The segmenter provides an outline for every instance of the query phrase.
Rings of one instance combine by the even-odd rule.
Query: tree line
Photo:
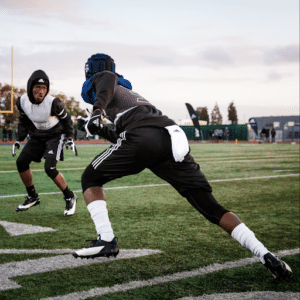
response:
[[[4,113],[0,114],[0,125],[9,125],[15,127],[17,126],[19,114],[16,105],[16,101],[22,94],[26,93],[26,89],[14,87],[13,90],[13,107],[14,105],[13,113]],[[222,124],[223,118],[221,114],[217,103],[216,103],[211,113],[210,118],[209,116],[207,107],[197,107],[196,112],[200,120],[207,121],[207,125],[211,124],[213,125]],[[79,102],[72,97],[68,98],[67,96],[62,93],[56,94],[51,94],[52,96],[57,97],[62,101],[67,110],[73,118],[77,118],[79,116],[85,116],[86,114],[85,110],[81,109],[79,106]],[[11,111],[11,86],[7,84],[0,84],[0,111]],[[233,100],[228,107],[228,120],[233,124],[237,124],[238,120],[237,111]]]
[[[16,104],[17,99],[27,91],[23,88],[19,88],[13,87],[13,113],[0,113],[0,125],[9,125],[16,128],[18,121],[19,117],[19,113]],[[79,116],[85,116],[86,114],[85,110],[81,109],[79,106],[79,101],[75,100],[73,96],[69,98],[62,93],[54,94],[49,93],[54,97],[59,98],[64,105],[67,110],[73,118],[77,118]],[[0,84],[0,111],[11,111],[11,86],[7,84]]]
[[[207,121],[207,125],[211,124],[212,125],[221,125],[223,122],[223,118],[220,112],[220,110],[218,104],[216,103],[211,113],[211,120],[209,116],[207,107],[197,107],[195,112],[200,120]],[[238,120],[237,111],[233,101],[229,104],[228,109],[228,120],[233,124],[237,124]]]

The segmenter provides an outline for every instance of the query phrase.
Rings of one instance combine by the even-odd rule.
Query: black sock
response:
[[[63,193],[65,197],[65,199],[69,199],[74,197],[74,195],[72,191],[67,187],[63,192]]]
[[[34,198],[38,196],[38,194],[36,192],[34,185],[33,185],[29,187],[26,187],[27,192],[30,197]]]

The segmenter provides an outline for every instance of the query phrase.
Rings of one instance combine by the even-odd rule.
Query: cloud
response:
[[[160,77],[164,77],[169,81],[171,73],[176,81],[179,75],[172,72],[170,68],[174,67],[177,71],[181,68],[193,68],[193,72],[197,72],[197,68],[201,68],[202,72],[206,69],[217,70],[229,68],[241,69],[247,66],[257,66],[261,67],[265,66],[262,59],[262,53],[264,53],[264,49],[258,48],[239,48],[225,49],[221,47],[207,47],[202,49],[198,54],[190,55],[185,55],[178,53],[174,47],[162,46],[134,45],[120,43],[98,42],[58,42],[50,41],[48,42],[18,44],[14,49],[16,72],[25,73],[29,76],[35,69],[42,68],[48,70],[57,77],[75,76],[84,77],[84,64],[91,55],[97,53],[107,53],[115,59],[117,67],[117,72],[126,76],[127,72],[144,73],[150,70],[168,68],[169,75],[160,73]],[[10,70],[10,47],[1,46],[0,49],[0,54],[3,70]],[[285,61],[289,64],[296,59],[287,55],[288,50],[279,52],[286,59],[281,61],[282,65]],[[279,80],[283,76],[273,71],[268,74],[268,80]],[[243,76],[240,79],[240,73],[231,80],[254,80],[253,75]],[[192,77],[190,72],[181,75],[187,80]],[[290,49],[294,47],[286,46],[281,49]],[[215,72],[214,78],[220,80]],[[212,77],[207,80],[215,81]],[[158,77],[153,72],[152,75]]]
[[[271,49],[266,50],[263,55],[265,64],[270,65],[280,64],[285,63],[298,63],[299,61],[299,45],[290,45],[288,46],[282,47],[278,47]]]
[[[273,81],[277,81],[282,79],[284,77],[277,72],[273,70],[273,71],[269,73],[267,78],[269,79],[267,80]]]
[[[217,67],[218,68],[225,65],[232,65],[234,64],[234,60],[232,56],[228,53],[228,51],[221,47],[216,47],[210,48],[210,47],[206,49],[200,54],[201,59],[205,62],[206,62],[213,67]]]
[[[23,20],[15,20],[15,22],[21,22],[23,27],[25,23],[26,24],[30,25],[35,24],[44,24],[46,20],[51,19],[55,19],[61,22],[68,22],[78,26],[110,26],[113,24],[106,19],[94,20],[87,18],[81,16],[82,7],[82,3],[78,0],[54,0],[50,1],[32,0],[5,0],[0,3],[0,14],[13,16],[15,15],[19,16],[30,17]]]
[[[73,1],[69,0],[54,0],[50,1],[32,0],[22,1],[24,0],[5,0],[1,1],[0,8],[2,11],[5,10],[12,12],[25,14],[50,13],[64,13],[67,11],[74,11],[76,4],[76,0]]]
[[[171,56],[159,55],[154,55],[148,54],[150,55],[140,55],[140,58],[147,63],[155,65],[174,65],[174,60]]]

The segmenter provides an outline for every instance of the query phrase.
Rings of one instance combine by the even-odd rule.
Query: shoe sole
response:
[[[83,259],[84,258],[88,259],[91,258],[93,259],[97,257],[105,257],[109,258],[111,256],[117,257],[118,253],[119,255],[119,249],[117,252],[113,253],[100,253],[93,255],[85,256],[81,256],[76,253],[77,252],[72,253],[73,257],[77,258],[75,259],[79,258]]]
[[[40,204],[40,200],[38,201],[33,205],[29,207],[25,208],[19,208],[19,206],[16,210],[16,212],[23,211],[25,211],[32,207],[33,207]]]

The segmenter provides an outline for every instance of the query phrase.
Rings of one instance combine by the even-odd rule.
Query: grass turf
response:
[[[217,226],[210,223],[195,210],[171,186],[150,187],[106,190],[110,220],[121,249],[136,249],[140,248],[161,249],[162,253],[154,255],[93,265],[12,278],[23,287],[0,292],[0,299],[37,299],[57,296],[99,287],[111,286],[138,280],[147,280],[157,276],[164,276],[199,268],[216,263],[222,263],[252,256],[250,252],[241,246]],[[282,250],[299,248],[299,176],[264,178],[240,181],[229,181],[214,182],[214,180],[299,174],[299,163],[298,146],[292,145],[198,144],[191,146],[192,154],[211,183],[215,198],[226,208],[237,214],[265,245],[269,249],[274,252]],[[88,245],[83,240],[95,238],[95,229],[84,203],[82,195],[79,191],[76,215],[67,218],[63,216],[64,204],[63,197],[54,184],[43,171],[43,164],[32,163],[32,167],[35,185],[39,193],[59,192],[55,194],[40,195],[41,204],[25,212],[16,213],[15,209],[24,199],[19,196],[0,198],[1,207],[0,220],[54,228],[58,231],[11,237],[0,225],[0,249],[50,249],[67,248],[76,249]],[[243,291],[300,291],[294,282],[275,284],[266,270],[258,263],[253,265],[221,271],[205,275],[151,287],[97,297],[93,299],[177,299],[182,296]],[[108,146],[102,145],[78,145],[79,157],[74,157],[72,151],[65,151],[65,162],[58,162],[58,169],[63,173],[71,190],[80,190],[80,177],[84,169],[94,156]],[[25,194],[25,190],[16,171],[15,158],[11,157],[11,148],[7,146],[0,146],[0,196]],[[118,179],[110,183],[104,187],[133,186],[166,183],[146,170],[139,174]],[[0,254],[1,264],[14,261],[53,256],[48,254]],[[284,259],[293,267],[294,279],[299,282],[299,254]]]

